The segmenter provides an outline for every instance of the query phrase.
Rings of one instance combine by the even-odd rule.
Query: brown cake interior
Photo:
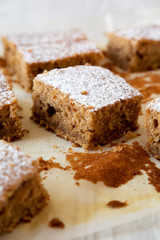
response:
[[[0,233],[8,232],[12,231],[14,227],[16,227],[17,224],[21,222],[28,221],[34,216],[47,204],[48,196],[47,192],[46,191],[42,186],[40,182],[40,178],[37,174],[35,177],[23,183],[14,193],[0,210]]]

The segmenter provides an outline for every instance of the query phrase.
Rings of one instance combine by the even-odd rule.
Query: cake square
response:
[[[21,122],[18,115],[17,114],[17,106],[16,99],[11,89],[11,87],[6,78],[2,73],[1,71],[0,73],[0,139],[3,139],[8,141],[12,141],[16,139],[18,139],[23,136],[23,132],[21,129]]]
[[[58,135],[78,145],[82,146],[86,149],[94,149],[98,144],[103,145],[114,139],[121,137],[125,132],[135,130],[137,127],[137,122],[138,116],[141,111],[141,107],[140,103],[143,96],[139,92],[128,84],[124,79],[104,68],[100,67],[83,65],[84,66],[78,66],[59,69],[55,69],[45,73],[37,75],[34,81],[32,97],[33,101],[33,106],[32,111],[34,120],[48,129],[54,132]]]
[[[37,172],[38,161],[33,159],[27,155],[20,151],[15,147],[0,139],[0,202],[0,233],[11,232],[15,226],[22,221],[28,220],[32,217],[36,215],[47,203],[48,199],[48,195],[46,191],[41,184],[40,177]]]
[[[149,150],[153,155],[155,158],[160,159],[160,98],[156,98],[158,99],[154,99],[151,103],[150,102],[146,108],[145,125],[146,126],[148,135],[147,146]]]
[[[108,36],[108,43],[107,47],[108,55],[113,61],[117,65],[122,68],[129,71],[137,71],[150,70],[155,69],[160,67],[160,25],[156,25],[135,26],[135,27],[118,30],[107,34]]]
[[[69,30],[62,30],[50,32],[38,33],[32,33],[34,34],[27,33],[16,35],[9,35],[2,38],[3,43],[4,47],[4,56],[7,62],[7,64],[12,74],[14,73],[18,82],[28,91],[32,90],[33,79],[37,74],[41,73],[45,70],[50,70],[54,68],[59,68],[88,63],[95,65],[100,64],[100,62],[103,57],[102,51],[96,47],[96,45],[87,39],[86,35],[78,29],[73,29]]]

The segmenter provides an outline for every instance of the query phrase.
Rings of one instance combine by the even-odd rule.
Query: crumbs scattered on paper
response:
[[[52,218],[54,219],[50,220],[49,225],[48,223],[49,227],[54,228],[65,228],[65,224],[58,218]]]
[[[106,205],[107,206],[110,208],[115,208],[113,209],[117,208],[120,208],[128,206],[127,202],[122,202],[118,200],[111,200],[113,201],[109,201]]]

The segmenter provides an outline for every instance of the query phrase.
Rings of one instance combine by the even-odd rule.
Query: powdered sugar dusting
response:
[[[151,111],[155,111],[159,113],[160,111],[160,98],[156,98],[158,99],[154,99],[151,103],[148,104],[146,109],[149,109]]]
[[[14,34],[4,37],[7,41],[11,42],[16,46],[18,50],[22,55],[25,61],[30,64],[35,63],[39,63],[43,62],[54,61],[67,58],[68,57],[73,57],[77,55],[86,54],[91,53],[100,54],[100,58],[102,56],[102,52],[97,48],[95,44],[88,40],[85,34],[79,29],[75,28],[76,29],[64,30],[59,30],[51,32],[35,33],[26,33],[14,35]]]
[[[11,89],[10,90],[10,86],[7,81],[4,75],[0,72],[0,110],[3,106],[8,105],[10,105],[14,100],[15,102],[15,98]]]
[[[117,75],[113,74],[110,70],[105,69],[101,67],[89,66],[83,65],[85,66],[81,66],[71,67],[60,69],[55,69],[43,74],[38,74],[34,81],[39,81],[47,85],[57,88],[64,93],[69,94],[69,97],[79,103],[87,107],[93,107],[88,111],[95,111],[109,105],[111,105],[122,100],[129,99],[133,98],[137,96],[141,97],[142,95],[135,89],[128,84],[127,84],[125,80]],[[85,91],[88,94],[81,94]]]
[[[101,52],[95,45],[95,44],[87,40],[80,40],[82,41],[68,42],[54,43],[50,44],[50,43],[42,45],[43,46],[36,45],[28,46],[19,48],[19,52],[23,55],[25,62],[30,63],[36,63],[43,62],[54,61],[67,58],[68,57],[73,57],[76,55],[86,54],[94,52],[95,53],[101,53]]]
[[[0,140],[0,209],[4,203],[24,181],[31,179],[35,174],[36,172],[36,167],[35,165],[36,161],[31,158],[20,151],[16,148],[2,140]]]
[[[82,40],[86,40],[87,38],[85,34],[79,29],[77,28],[73,28],[75,29],[65,30],[57,30],[50,32],[29,33],[13,34],[11,34],[6,36],[7,40],[12,41],[15,45],[20,46],[24,46],[37,45],[35,44],[42,45],[48,43],[56,43],[64,41],[67,42],[77,41]]]
[[[160,25],[156,24],[154,25],[137,26],[136,26],[132,28],[128,28],[120,30],[115,31],[114,34],[120,36],[124,37],[128,39],[142,40],[143,39],[149,40],[160,41]]]

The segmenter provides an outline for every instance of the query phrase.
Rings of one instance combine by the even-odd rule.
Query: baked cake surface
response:
[[[92,148],[98,144],[104,144],[112,139],[122,135],[125,131],[137,128],[137,120],[140,109],[140,103],[142,96],[137,90],[133,88],[122,78],[114,74],[110,71],[101,67],[87,66],[77,66],[60,69],[55,69],[46,73],[38,75],[34,80],[33,95],[33,100],[34,104],[33,109],[33,118],[41,124],[52,130],[61,136],[80,145],[84,146],[84,148]],[[135,112],[132,112],[133,108]]]
[[[138,71],[155,69],[160,67],[160,25],[156,25],[135,26],[135,27],[117,30],[108,34],[108,38],[109,40],[107,48],[109,57],[112,59],[115,64],[124,69],[130,71]]]
[[[41,185],[39,176],[37,173],[37,168],[38,162],[27,155],[20,151],[15,147],[9,144],[2,140],[0,140],[0,202],[0,233],[10,231],[22,220],[29,218],[33,216],[41,210],[47,203],[48,195]]]
[[[19,138],[23,136],[23,132],[21,129],[21,123],[19,118],[17,114],[17,108],[16,99],[7,80],[5,76],[0,72],[0,139],[3,139],[8,141],[12,141]]]
[[[6,37],[8,40],[9,41],[13,42],[15,45],[20,46],[27,46],[39,44],[44,45],[42,44],[51,43],[59,43],[64,41],[69,42],[75,41],[86,40],[87,38],[87,37],[80,29],[76,28],[75,29],[65,30],[56,30],[52,32],[27,33],[15,34],[7,35]]]
[[[93,52],[96,54],[100,53],[100,50],[96,47],[94,43],[87,41],[89,40],[84,40],[82,41],[77,41],[73,43],[74,42],[71,42],[49,43],[44,44],[41,46],[35,45],[22,47],[18,50],[23,56],[24,60],[29,64],[39,63],[44,62],[55,61],[58,59],[64,59],[69,57],[73,57],[75,54],[78,55]]]
[[[11,35],[3,37],[3,41],[5,50],[5,57],[7,61],[8,67],[10,68],[11,72],[16,74],[17,79],[23,87],[27,90],[31,90],[32,86],[32,80],[38,73],[42,73],[45,69],[50,70],[54,68],[58,68],[71,66],[81,64],[89,63],[94,65],[99,64],[103,56],[102,51],[96,47],[96,45],[87,39],[86,35],[78,29],[70,29],[72,30],[57,31],[45,33],[22,34],[18,35]]]
[[[160,98],[158,98],[149,103],[146,109],[146,115],[145,124],[147,129],[148,135],[147,145],[149,150],[153,155],[155,158],[160,159]]]
[[[69,98],[86,107],[91,107],[90,111],[96,111],[106,106],[114,104],[120,100],[131,99],[136,96],[142,96],[139,92],[128,84],[124,79],[114,74],[110,71],[106,69],[101,67],[85,66],[77,66],[75,67],[71,67],[64,69],[56,69],[43,74],[39,74],[37,77],[38,81],[55,88],[57,88],[64,93],[69,94]],[[87,94],[83,94],[83,90],[87,92]]]
[[[152,25],[137,26],[129,28],[117,30],[113,33],[117,35],[128,39],[137,40],[137,41],[145,39],[146,40],[156,41],[160,41],[160,25],[156,25],[150,24]]]

